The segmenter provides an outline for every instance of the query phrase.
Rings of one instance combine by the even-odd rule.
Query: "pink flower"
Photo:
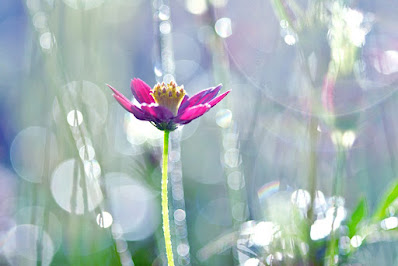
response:
[[[216,97],[223,85],[206,89],[190,97],[186,93],[183,86],[178,86],[175,82],[156,84],[152,90],[143,80],[135,78],[131,81],[131,90],[139,105],[134,104],[118,91],[108,84],[108,87],[114,92],[113,96],[126,110],[134,115],[137,119],[151,122],[154,125],[161,130],[167,130],[171,131],[176,129],[180,125],[187,124],[193,120],[203,115],[223,99],[230,91],[228,91]]]

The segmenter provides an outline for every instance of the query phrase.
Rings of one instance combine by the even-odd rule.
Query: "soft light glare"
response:
[[[174,217],[175,223],[180,223],[184,221],[186,217],[186,215],[185,211],[181,209],[177,209],[174,213]]]
[[[270,222],[260,222],[255,226],[254,233],[252,237],[254,244],[261,246],[265,246],[269,245],[272,241],[274,237],[274,235],[277,231],[278,229],[276,225],[274,223]]]
[[[223,128],[227,128],[231,125],[232,119],[232,112],[228,109],[221,109],[223,110],[219,110],[216,115],[216,121],[217,125],[218,125]]]
[[[331,224],[329,220],[327,219],[317,219],[311,227],[310,234],[311,239],[315,241],[318,240],[322,239],[329,235],[331,230]]]
[[[188,255],[189,253],[190,248],[189,247],[187,244],[183,243],[181,245],[180,243],[177,247],[177,252],[180,256],[184,257]]]
[[[51,178],[51,193],[56,203],[64,210],[71,213],[82,214],[86,212],[94,210],[103,199],[103,197],[100,186],[97,178],[88,178],[84,175],[84,171],[81,171],[79,162],[74,159],[70,159],[61,163],[54,171]],[[85,188],[81,185],[85,183]],[[84,178],[84,183],[82,179],[82,178]],[[87,202],[88,206],[85,206]]]
[[[161,5],[159,8],[158,13],[159,11],[158,16],[160,20],[168,20],[170,17],[170,8],[166,5]]]
[[[148,122],[139,120],[135,118],[132,114],[126,113],[124,117],[124,128],[127,136],[127,140],[134,145],[140,145],[148,141],[159,141],[162,137],[162,132]]]
[[[53,46],[54,40],[54,36],[49,32],[44,32],[40,37],[40,45],[43,49],[48,50],[50,50]]]
[[[228,2],[228,0],[210,0],[210,2],[214,7],[219,8],[226,6]]]
[[[215,30],[218,35],[223,38],[226,38],[232,35],[231,19],[229,18],[221,18],[217,20],[215,24]]]
[[[53,242],[49,235],[39,226],[31,224],[22,224],[24,225],[19,225],[10,229],[2,241],[2,252],[5,256],[10,264],[11,265],[33,265],[32,262],[41,261],[41,265],[50,265],[55,251]],[[37,257],[39,247],[42,251],[41,258]]]
[[[96,220],[98,225],[102,228],[107,228],[111,226],[113,222],[113,218],[111,214],[105,211],[97,215],[97,219]]]
[[[186,8],[190,13],[197,15],[203,14],[208,9],[206,0],[185,0]]]
[[[342,145],[346,148],[351,148],[356,139],[356,135],[354,131],[348,130],[350,131],[345,131],[342,136]]]
[[[389,75],[398,72],[398,51],[394,50],[389,50],[381,52],[381,54],[376,55],[373,61],[373,65],[377,72],[381,73],[385,75]]]
[[[287,34],[286,36],[285,34],[284,40],[286,44],[290,45],[294,45],[296,43],[296,39],[295,36],[291,35],[292,34]]]
[[[362,243],[363,239],[361,236],[357,235],[356,235],[352,237],[350,242],[351,244],[354,248],[358,248]]]
[[[381,225],[382,229],[387,230],[393,229],[398,227],[398,218],[396,217],[389,217],[381,221]]]
[[[82,124],[83,120],[83,116],[81,112],[78,110],[71,110],[67,115],[67,121],[70,126],[76,127]]]
[[[242,189],[245,185],[245,181],[243,175],[240,171],[234,171],[228,175],[227,180],[228,186],[233,190],[238,190]]]
[[[100,177],[101,173],[101,168],[98,162],[99,161],[93,160],[89,160],[91,161],[84,161],[84,169],[87,176],[87,177],[92,178],[96,178]]]
[[[299,208],[303,209],[307,209],[310,203],[311,199],[311,197],[308,191],[301,189],[297,189],[299,190],[294,191],[291,196],[291,202],[297,206]]]
[[[44,29],[47,25],[47,18],[44,12],[38,12],[32,17],[33,24],[36,28],[36,29],[40,30]]]
[[[79,151],[79,155],[82,160],[90,160],[94,159],[95,155],[95,151],[94,149],[91,145],[88,145],[80,147]]]
[[[160,23],[159,28],[160,32],[163,34],[169,34],[171,31],[171,23],[168,21],[164,21]]]
[[[114,222],[112,226],[112,233],[116,236],[122,237],[126,240],[135,241],[144,239],[152,235],[158,227],[160,221],[159,216],[160,211],[157,202],[156,194],[150,187],[145,185],[141,182],[123,173],[107,173],[104,178],[104,182],[106,189],[110,209]]]
[[[240,162],[240,158],[239,149],[232,148],[232,149],[227,150],[224,155],[224,161],[226,165],[227,166],[231,168],[237,167],[238,166]]]
[[[55,163],[58,152],[55,137],[49,130],[39,127],[28,127],[19,132],[12,142],[10,149],[10,159],[13,167],[20,177],[30,182],[39,183],[41,182],[44,175],[44,166]]]
[[[244,266],[258,266],[260,262],[259,259],[255,258],[249,258],[249,259],[245,261]]]
[[[289,24],[287,20],[283,20],[283,18],[280,22],[280,27],[284,29],[287,29],[289,26]]]

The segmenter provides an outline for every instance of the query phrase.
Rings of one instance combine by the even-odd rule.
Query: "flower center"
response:
[[[151,94],[154,99],[156,103],[167,108],[176,116],[181,103],[186,93],[183,87],[184,86],[177,86],[175,82],[171,81],[170,83],[166,84],[164,82],[161,84],[157,83],[151,91]]]

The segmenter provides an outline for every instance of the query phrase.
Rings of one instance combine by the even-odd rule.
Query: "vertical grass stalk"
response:
[[[170,266],[174,266],[174,261],[173,259],[172,246],[169,221],[168,198],[168,191],[167,187],[168,183],[168,155],[169,135],[170,131],[166,130],[164,132],[163,159],[162,166],[161,196],[162,214],[163,226],[163,230],[165,242],[166,252],[168,264]]]

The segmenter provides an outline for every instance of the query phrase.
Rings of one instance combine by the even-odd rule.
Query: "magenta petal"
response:
[[[160,106],[156,104],[151,104],[149,105],[144,103],[141,105],[141,109],[146,113],[150,115],[157,121],[154,122],[169,122],[173,117],[173,113],[167,108],[163,106]]]
[[[125,101],[130,102],[124,95],[110,85],[109,84],[105,84],[114,92],[114,95],[116,95]]]
[[[143,120],[147,120],[150,118],[141,111],[138,107],[133,104],[121,93],[115,89],[111,86],[107,84],[107,85],[114,93],[114,98],[118,101],[121,106],[125,108],[128,112],[132,113],[137,119]]]
[[[230,91],[230,90],[222,94],[210,101],[207,103],[212,107],[219,103]]]
[[[150,96],[151,88],[145,82],[139,79],[135,78],[131,81],[131,90],[134,96],[140,104],[141,103],[145,103],[150,104],[155,102],[152,96],[151,94]]]
[[[183,113],[184,112],[186,108],[200,104],[204,104],[208,102],[214,98],[218,93],[222,87],[222,85],[221,84],[216,87],[209,88],[201,91],[191,97],[186,101],[181,103],[181,105],[179,109],[179,114]]]
[[[143,113],[143,111],[136,106],[130,102],[126,102],[125,100],[118,96],[119,95],[113,94],[114,98],[128,111],[133,114],[136,118],[140,120],[149,121],[150,119],[151,118],[147,115]]]
[[[185,110],[189,105],[189,99],[188,95],[185,95],[182,101],[178,110],[178,115],[179,115],[185,111]]]
[[[193,105],[203,104],[211,100],[217,95],[220,90],[222,86],[221,84],[216,87],[214,87],[203,90],[189,98],[189,106],[195,106]]]
[[[201,116],[208,111],[211,107],[209,104],[202,104],[187,108],[183,114],[175,120],[176,123],[185,124],[186,124],[197,118]]]

